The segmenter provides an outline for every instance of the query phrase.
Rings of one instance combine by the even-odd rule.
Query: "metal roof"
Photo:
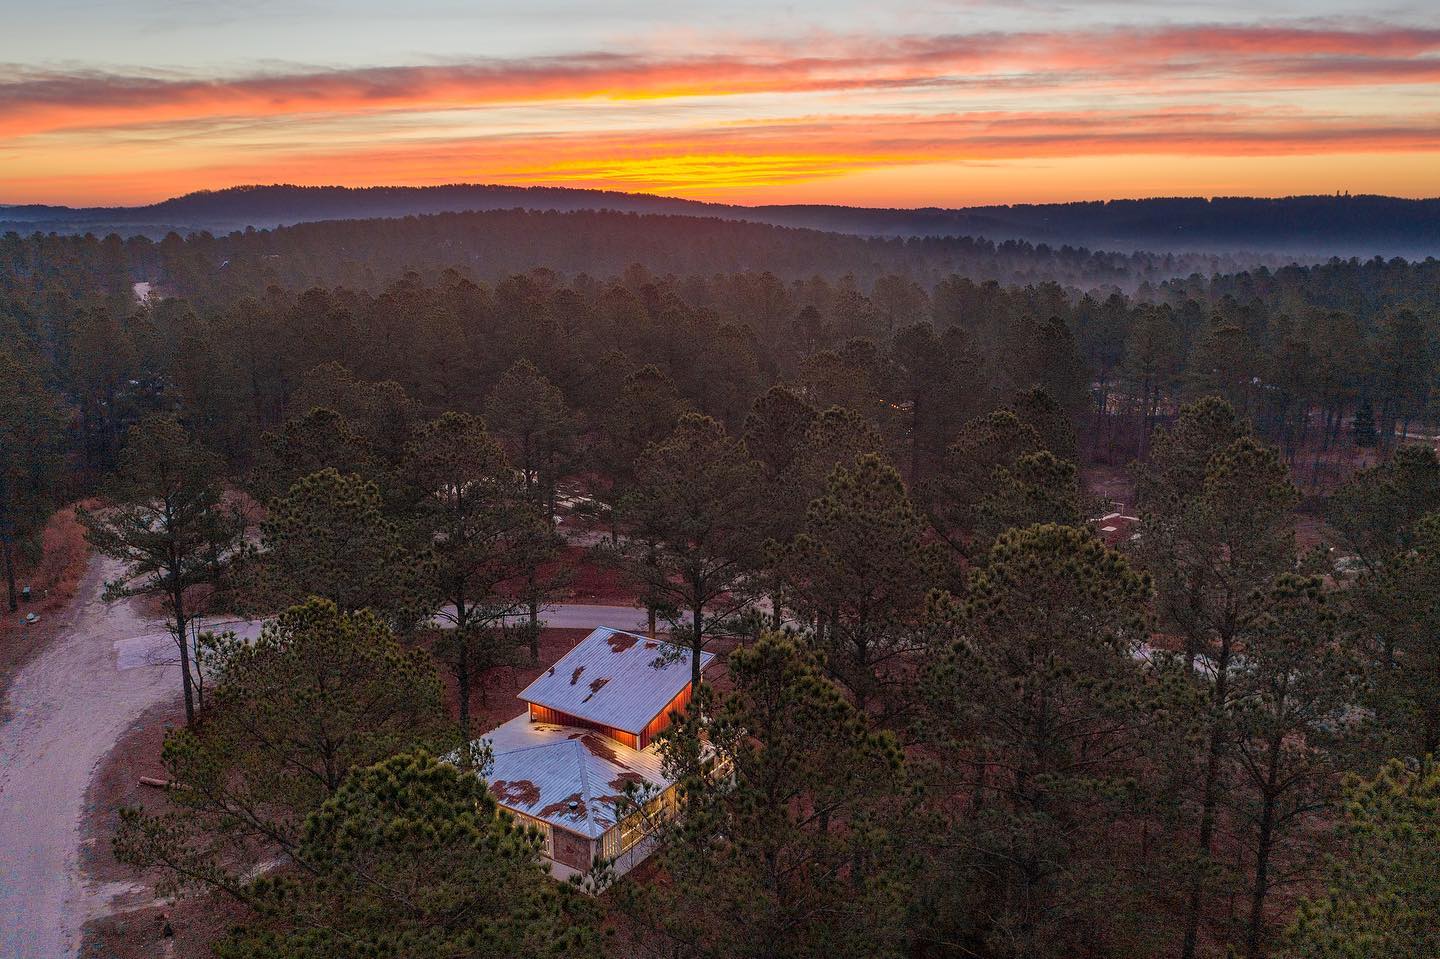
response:
[[[673,783],[663,775],[661,757],[654,751],[637,751],[597,732],[571,727],[530,721],[525,713],[486,733],[483,739],[489,742],[495,758],[488,782],[498,804],[592,839],[599,838],[618,821],[617,811],[628,783],[648,784],[662,791]]]
[[[596,629],[518,695],[521,700],[544,706],[594,723],[639,735],[691,681],[690,652],[674,645],[602,626]],[[714,658],[714,653],[701,653],[702,671]]]

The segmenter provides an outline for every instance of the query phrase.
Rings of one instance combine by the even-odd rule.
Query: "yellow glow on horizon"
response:
[[[421,186],[460,182],[595,188],[742,204],[809,203],[891,207],[948,206],[1054,202],[1158,196],[1277,196],[1353,192],[1420,198],[1440,195],[1435,176],[1436,156],[1426,153],[1395,154],[1359,152],[1321,156],[1243,157],[1124,155],[976,162],[888,163],[883,158],[801,154],[756,156],[684,155],[631,158],[597,157],[526,166],[518,156],[509,164],[464,167],[460,174],[448,156],[433,163],[346,163],[343,158],[324,157],[281,170],[270,166],[152,167],[142,163],[120,165],[104,178],[86,172],[79,161],[31,176],[4,177],[5,202],[60,202],[75,205],[142,204],[197,190],[218,189],[245,183],[285,183],[363,187],[389,184]]]
[[[687,154],[628,158],[602,158],[568,161],[494,174],[504,183],[530,185],[604,186],[650,193],[672,193],[693,198],[745,188],[753,189],[802,182],[810,182],[852,174],[858,170],[904,161],[897,158],[819,154],[738,155],[734,154]]]

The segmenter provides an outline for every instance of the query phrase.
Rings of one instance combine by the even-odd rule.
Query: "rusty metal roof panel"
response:
[[[595,840],[615,824],[628,783],[664,790],[673,783],[663,775],[661,757],[654,751],[636,751],[601,734],[578,728],[530,721],[524,713],[483,736],[490,745],[495,760],[487,781],[499,805]]]
[[[672,644],[602,626],[591,633],[519,694],[518,698],[592,722],[638,735],[687,686],[691,677],[690,652]],[[715,657],[708,652],[701,655],[702,671]]]

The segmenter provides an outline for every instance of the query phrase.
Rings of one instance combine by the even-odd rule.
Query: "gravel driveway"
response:
[[[130,890],[128,886],[102,887],[86,881],[79,864],[84,796],[97,768],[122,733],[151,706],[181,693],[174,647],[162,624],[138,612],[137,604],[127,601],[106,605],[100,598],[106,577],[114,577],[119,569],[112,561],[92,558],[72,604],[51,627],[56,631],[47,648],[17,674],[8,692],[9,719],[0,724],[0,956],[4,959],[64,959],[75,956],[85,921],[108,912],[111,897]],[[644,617],[634,608],[560,604],[542,614],[551,626],[634,628]],[[257,622],[216,623],[214,627],[251,635],[259,630]]]
[[[83,799],[94,770],[119,736],[142,712],[178,688],[178,668],[156,664],[123,671],[116,669],[115,639],[153,631],[156,624],[137,614],[135,603],[106,604],[100,598],[105,578],[118,572],[113,563],[92,558],[71,607],[62,614],[49,647],[18,672],[8,692],[9,718],[0,728],[0,955],[10,959],[58,959],[75,954],[84,921],[95,908],[104,906],[105,892],[84,886],[78,863]]]

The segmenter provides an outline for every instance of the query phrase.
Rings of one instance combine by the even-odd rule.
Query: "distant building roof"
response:
[[[661,759],[656,752],[635,750],[599,733],[566,726],[531,721],[524,713],[484,735],[493,750],[494,764],[488,779],[492,793],[501,805],[595,840],[617,823],[617,812],[628,784],[650,785],[661,791],[673,784],[661,772]]]
[[[1138,539],[1138,532],[1134,531],[1140,521],[1139,517],[1127,515],[1117,511],[1108,513],[1099,517],[1093,518],[1091,522],[1097,524],[1100,537],[1107,546],[1115,546],[1130,540]]]
[[[590,634],[519,694],[517,698],[601,725],[638,735],[686,686],[691,680],[690,652],[668,643],[601,626]],[[701,655],[702,671],[715,657],[708,652]]]

